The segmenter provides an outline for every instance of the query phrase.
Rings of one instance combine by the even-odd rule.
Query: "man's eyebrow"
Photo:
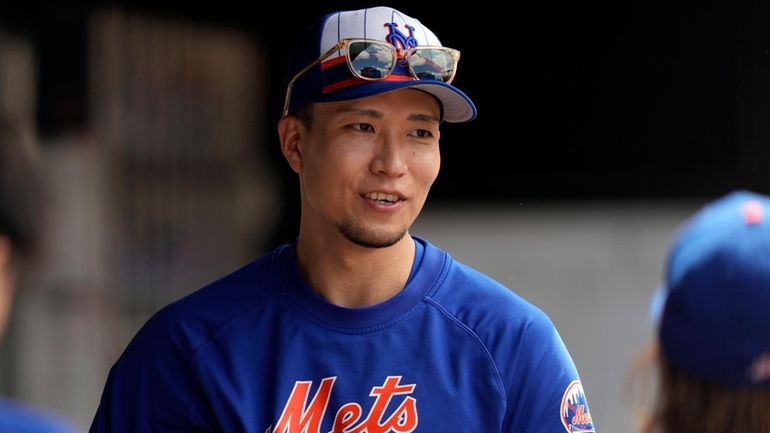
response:
[[[438,117],[432,115],[424,114],[412,114],[407,117],[407,120],[414,121],[429,122],[440,123],[440,121]]]
[[[341,107],[336,110],[337,113],[351,113],[358,114],[374,118],[379,119],[383,118],[383,114],[377,110],[369,109],[361,109],[350,107]]]

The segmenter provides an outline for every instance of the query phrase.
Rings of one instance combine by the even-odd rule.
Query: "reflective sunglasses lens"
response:
[[[417,47],[408,58],[409,65],[418,79],[427,79],[448,82],[452,79],[456,66],[456,62],[454,57],[449,51],[440,49],[430,48],[421,49]]]
[[[394,51],[388,46],[383,44],[360,41],[356,41],[351,43],[348,48],[348,56],[351,68],[355,74],[362,78],[369,79],[380,79],[385,77],[392,71],[395,61]]]

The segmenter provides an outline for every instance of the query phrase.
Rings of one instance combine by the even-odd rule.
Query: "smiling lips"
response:
[[[404,200],[403,198],[398,195],[394,194],[379,192],[370,192],[363,195],[366,198],[375,202],[380,205],[392,205]]]

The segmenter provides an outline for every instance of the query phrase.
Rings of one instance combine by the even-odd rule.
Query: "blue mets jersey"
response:
[[[111,369],[91,433],[154,432],[339,433],[453,433],[504,432],[533,433],[594,432],[591,417],[575,366],[550,320],[543,313],[500,284],[451,258],[447,253],[418,238],[413,271],[404,289],[391,299],[371,307],[352,309],[335,306],[317,295],[302,279],[294,245],[283,246],[216,282],[164,308],[146,323]]]

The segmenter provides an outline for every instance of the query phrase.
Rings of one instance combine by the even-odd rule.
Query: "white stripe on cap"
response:
[[[319,57],[342,39],[371,39],[386,42],[389,31],[386,23],[397,22],[399,30],[408,36],[407,24],[414,27],[414,36],[418,42],[418,46],[442,46],[435,34],[417,20],[389,7],[376,7],[352,11],[347,11],[332,15],[327,20],[322,30]]]

